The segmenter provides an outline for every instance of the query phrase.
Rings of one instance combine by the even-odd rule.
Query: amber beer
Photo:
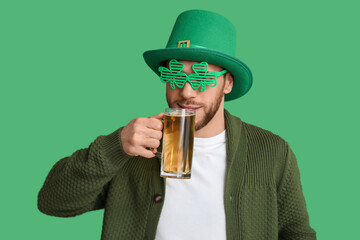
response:
[[[191,178],[191,171],[193,148],[195,125],[195,110],[191,109],[171,109],[167,108],[165,114],[164,124],[163,147],[161,161],[161,176],[165,177],[187,179]]]

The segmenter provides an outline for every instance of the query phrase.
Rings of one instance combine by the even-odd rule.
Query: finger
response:
[[[145,124],[146,127],[152,129],[156,130],[161,131],[163,127],[163,122],[161,120],[154,118],[148,118]]]
[[[158,148],[160,145],[160,141],[152,138],[148,138],[143,142],[145,143],[141,146],[153,148]]]
[[[157,152],[157,148],[154,148],[146,147],[146,149],[151,151],[152,153],[156,154]]]
[[[142,148],[138,150],[139,157],[140,156],[147,158],[151,158],[156,156],[155,155],[151,150],[144,149],[146,148]]]
[[[160,113],[156,115],[148,117],[151,118],[159,119],[159,120],[164,118],[165,117],[165,113],[163,112]]]
[[[161,139],[163,134],[161,130],[155,130],[150,128],[146,128],[143,133],[147,138],[151,138],[159,140]]]

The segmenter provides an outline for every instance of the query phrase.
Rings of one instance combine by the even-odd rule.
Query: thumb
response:
[[[159,119],[159,120],[164,118],[165,117],[165,113],[163,112],[160,113],[156,115],[148,117],[151,118]]]

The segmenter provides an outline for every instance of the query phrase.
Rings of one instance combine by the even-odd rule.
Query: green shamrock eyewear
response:
[[[191,87],[195,90],[201,86],[200,92],[204,92],[206,85],[210,87],[215,87],[217,84],[217,77],[221,76],[227,72],[227,69],[220,72],[214,71],[208,73],[208,62],[202,62],[197,64],[193,64],[192,68],[194,72],[188,75],[180,71],[184,70],[184,64],[172,58],[169,63],[169,69],[163,66],[159,67],[160,76],[160,80],[165,83],[170,82],[171,89],[175,89],[175,85],[179,88],[183,88],[187,80],[190,83]]]

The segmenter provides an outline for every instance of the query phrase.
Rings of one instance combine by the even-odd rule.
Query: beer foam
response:
[[[174,116],[178,117],[185,116],[193,116],[196,114],[194,113],[181,113],[174,112],[170,113],[165,113],[166,116]]]
[[[178,117],[185,116],[194,116],[196,112],[194,111],[196,110],[190,109],[183,109],[177,108],[179,109],[171,109],[174,111],[169,112],[165,112],[165,115],[168,116],[174,116]]]

